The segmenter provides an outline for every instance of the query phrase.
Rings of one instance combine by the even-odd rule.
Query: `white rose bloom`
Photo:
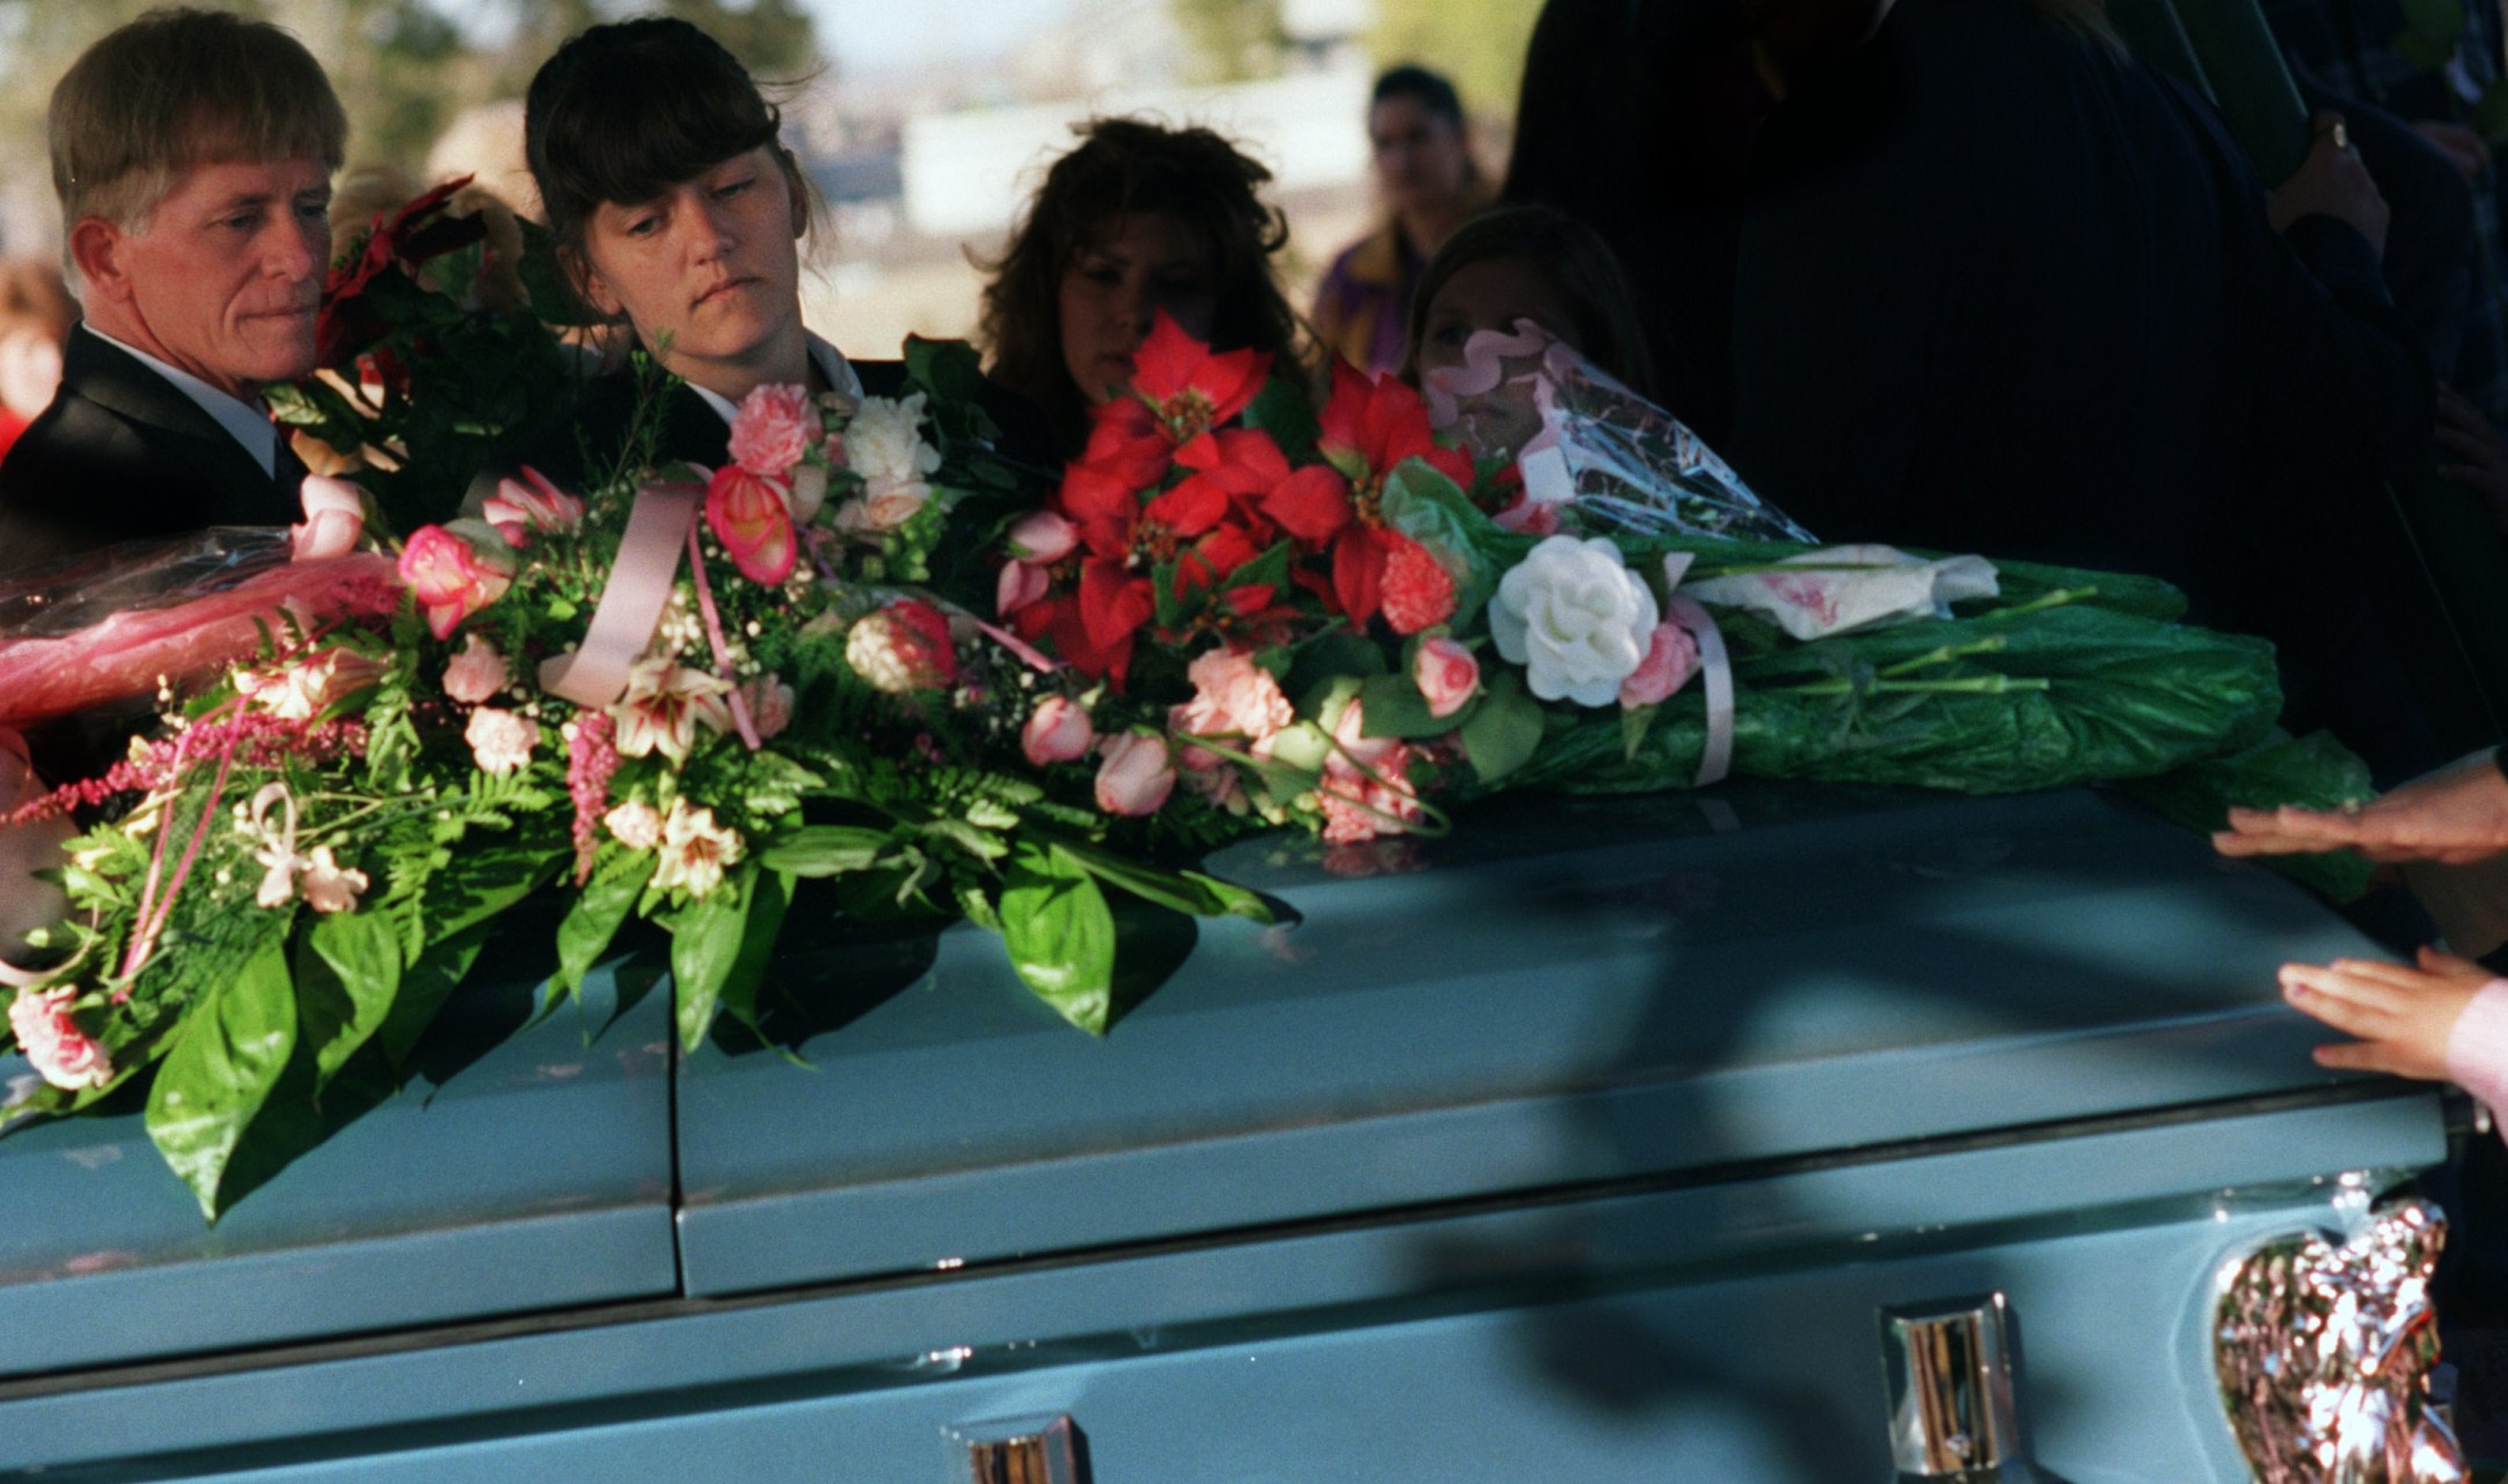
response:
[[[1548,537],[1502,578],[1488,613],[1492,632],[1501,658],[1527,667],[1530,688],[1536,697],[1596,707],[1616,705],[1620,684],[1641,665],[1660,615],[1653,595],[1629,567],[1615,544],[1606,538],[1578,539],[1562,535]]]

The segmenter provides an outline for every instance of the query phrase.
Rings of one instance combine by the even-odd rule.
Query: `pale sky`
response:
[[[1065,18],[1073,0],[805,0],[814,15],[820,44],[844,72],[861,73],[957,59],[997,55],[1024,38]]]

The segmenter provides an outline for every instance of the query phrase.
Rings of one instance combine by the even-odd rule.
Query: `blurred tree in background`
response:
[[[1455,81],[1465,106],[1474,116],[1503,125],[1515,108],[1526,49],[1542,0],[1374,0],[1375,22],[1363,39],[1370,62],[1381,68],[1408,61],[1426,65]],[[1279,75],[1295,48],[1283,18],[1283,0],[1167,0],[1170,13],[1194,58],[1195,82],[1233,82]]]
[[[1225,83],[1278,76],[1290,47],[1279,0],[1170,0],[1170,12],[1193,56],[1193,82]]]
[[[1380,67],[1414,61],[1444,74],[1456,84],[1465,109],[1477,118],[1510,122],[1516,107],[1526,51],[1541,0],[1377,0],[1378,21],[1368,40],[1370,54]]]

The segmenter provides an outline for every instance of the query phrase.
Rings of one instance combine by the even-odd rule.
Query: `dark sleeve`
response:
[[[1825,541],[1884,538],[1903,527],[1907,495],[1927,434],[1928,363],[1952,303],[1959,257],[1973,241],[1944,182],[1957,167],[1927,150],[1936,135],[1917,128],[1864,92],[1847,90],[1829,107],[1804,97],[1780,109],[1763,131],[1756,166],[1762,183],[1742,212],[1732,304],[1733,417],[1725,457],[1754,490]]]
[[[2427,356],[2387,293],[2376,251],[2358,231],[2331,217],[2304,217],[2285,234],[2271,230],[2259,179],[2211,120],[2197,117],[2203,146],[2211,151],[2222,184],[2231,285],[2245,288],[2236,330],[2257,388],[2268,434],[2281,452],[2340,482],[2398,476],[2426,454],[2435,421],[2435,380]]]

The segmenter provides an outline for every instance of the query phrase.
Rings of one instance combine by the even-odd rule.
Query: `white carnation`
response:
[[[923,441],[923,394],[919,391],[902,402],[883,396],[867,396],[845,427],[845,464],[862,476],[870,496],[926,482],[940,466],[940,451]]]
[[[1489,611],[1492,633],[1502,659],[1527,667],[1530,688],[1541,700],[1567,699],[1586,707],[1616,705],[1621,683],[1642,664],[1660,615],[1653,595],[1629,567],[1616,545],[1606,537],[1582,540],[1560,534],[1546,539],[1502,578]]]

